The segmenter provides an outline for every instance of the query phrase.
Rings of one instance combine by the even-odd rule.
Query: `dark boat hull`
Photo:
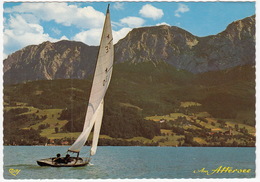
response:
[[[39,160],[37,160],[37,164],[40,166],[44,166],[57,167],[79,167],[88,165],[90,160],[88,159],[90,158],[86,158],[86,160],[84,160],[81,158],[80,157],[77,161],[76,157],[71,159],[73,160],[72,161],[66,164],[67,163],[58,163],[54,162],[52,158],[43,159]]]

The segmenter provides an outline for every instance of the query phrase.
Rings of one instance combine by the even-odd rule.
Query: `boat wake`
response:
[[[88,166],[89,164],[89,166],[93,166],[95,165],[89,162]]]

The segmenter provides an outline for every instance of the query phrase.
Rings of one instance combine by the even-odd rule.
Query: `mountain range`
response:
[[[111,83],[105,97],[104,116],[101,131],[101,145],[123,145],[137,145],[182,146],[254,146],[255,130],[255,15],[232,23],[224,31],[218,34],[205,37],[198,37],[178,27],[163,26],[135,28],[115,45],[115,63]],[[48,139],[67,140],[69,135],[71,143],[82,129],[85,117],[88,98],[91,86],[91,79],[96,62],[98,46],[89,46],[79,42],[63,40],[55,43],[45,42],[39,45],[28,46],[10,55],[4,61],[4,143],[9,145],[47,144]],[[222,135],[224,133],[231,134],[231,128],[233,136]]]
[[[218,34],[204,37],[198,37],[178,27],[165,25],[152,27],[146,27],[133,29],[127,36],[119,41],[115,46],[115,64],[122,63],[136,64],[146,62],[151,62],[155,65],[160,62],[163,62],[176,68],[176,69],[185,70],[192,73],[199,73],[223,70],[234,67],[244,65],[255,65],[255,15],[244,19],[233,22],[222,32]],[[7,84],[21,83],[29,81],[40,80],[69,79],[85,79],[92,75],[94,68],[98,50],[98,46],[89,46],[80,42],[63,40],[55,43],[45,42],[39,45],[30,45],[8,56],[4,61],[4,83]]]

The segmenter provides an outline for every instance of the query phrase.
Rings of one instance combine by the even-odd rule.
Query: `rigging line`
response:
[[[111,67],[105,72],[109,72],[113,67],[113,65],[111,65]]]

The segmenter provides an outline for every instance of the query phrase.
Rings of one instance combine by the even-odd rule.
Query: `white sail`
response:
[[[101,102],[101,108],[103,108],[99,110],[95,121],[94,128],[93,136],[92,145],[90,153],[90,155],[95,155],[97,148],[99,136],[100,131],[102,122],[103,113],[103,109],[104,101]]]
[[[109,7],[108,7],[107,11],[101,39],[98,57],[91,91],[85,121],[83,131],[74,143],[68,150],[74,152],[79,152],[87,140],[88,137],[94,124],[97,124],[96,128],[100,129],[101,122],[103,114],[103,99],[105,95],[107,89],[109,85],[112,73],[114,54],[113,40],[112,33],[110,18]],[[99,131],[94,134],[95,135],[94,140],[92,148],[93,153],[95,153],[98,138],[97,133],[99,136]]]

